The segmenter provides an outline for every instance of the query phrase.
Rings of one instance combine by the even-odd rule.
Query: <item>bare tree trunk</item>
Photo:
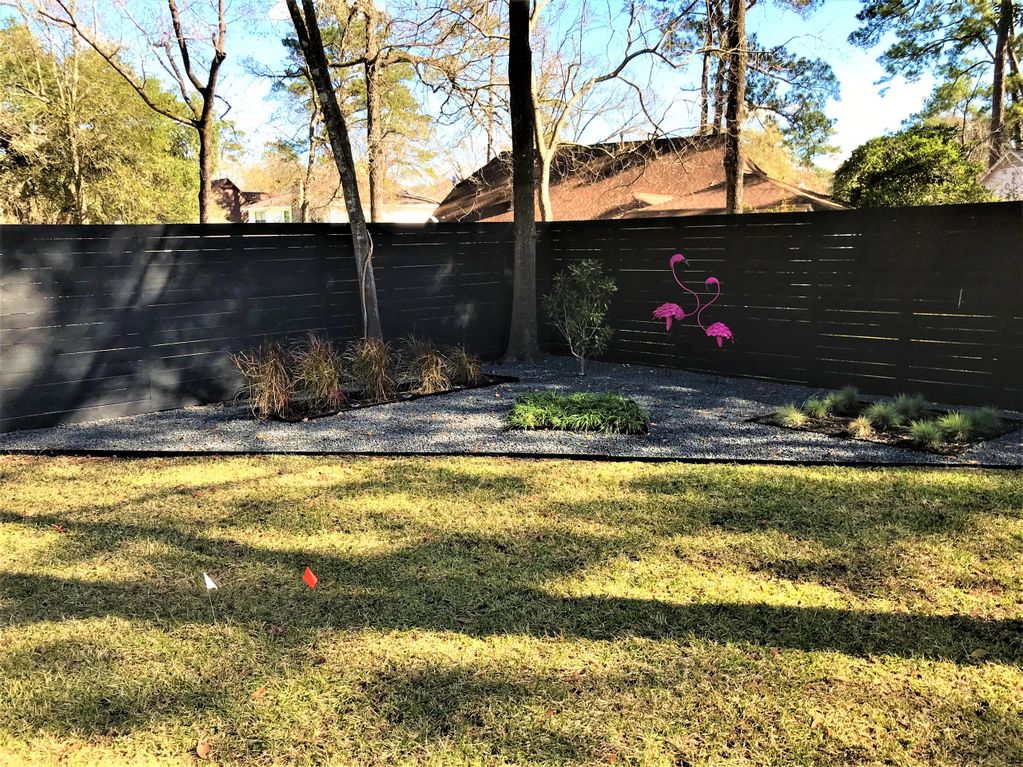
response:
[[[199,217],[200,223],[208,223],[209,207],[211,195],[213,136],[213,128],[212,121],[207,121],[196,126],[199,137]]]
[[[699,133],[704,134],[709,132],[709,76],[711,61],[711,49],[713,45],[712,17],[712,0],[707,0],[706,5],[707,16],[704,31],[704,49],[702,59],[700,103],[700,116]]]
[[[360,285],[365,337],[382,338],[372,260],[372,247],[356,181],[355,166],[347,125],[338,103],[317,20],[313,0],[302,0],[302,10],[298,5],[298,0],[286,0],[316,93],[340,178],[351,230],[357,275]]]
[[[366,26],[366,49],[364,63],[365,81],[367,105],[367,166],[370,200],[370,220],[375,222],[380,220],[382,213],[382,197],[385,167],[383,154],[382,110],[380,88],[380,77],[379,44],[377,32],[377,16],[373,9],[372,2],[367,2],[364,15]]]
[[[727,58],[718,54],[715,70],[713,98],[714,110],[712,129],[712,133],[720,133],[724,125],[725,90],[725,75],[727,67]],[[711,27],[715,34],[715,40],[722,43],[722,13],[721,0],[711,0],[711,6],[713,14],[713,22]]]
[[[532,59],[529,36],[530,26],[528,0],[509,0],[509,84],[513,155],[514,244],[513,298],[509,338],[505,358],[511,360],[531,360],[539,358],[536,291],[536,234],[534,205],[535,167],[534,153],[535,131],[532,97]]]
[[[553,151],[541,152],[541,162],[538,197],[541,220],[545,222],[553,221],[554,217],[552,204],[550,194],[550,180],[553,157]]]
[[[745,22],[746,0],[730,0],[727,45],[729,61],[726,118],[726,143],[724,163],[726,176],[726,213],[741,213],[743,204],[744,160],[742,142],[742,127],[744,118],[747,53]]]
[[[1005,71],[1008,43],[1012,28],[1013,14],[1013,0],[1001,0],[996,40],[991,104],[990,147],[988,162],[989,167],[993,166],[1002,156],[1005,146],[1005,138],[1003,129],[1005,97]]]
[[[487,144],[486,157],[488,162],[495,156],[494,149],[494,132],[495,128],[494,115],[494,96],[491,88],[485,89],[486,101],[486,122]],[[489,55],[489,83],[494,83],[496,75],[496,55]]]

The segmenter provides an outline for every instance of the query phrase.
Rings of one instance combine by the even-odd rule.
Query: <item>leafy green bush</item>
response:
[[[553,278],[553,291],[542,299],[542,305],[551,325],[560,332],[567,342],[570,352],[578,360],[578,374],[584,376],[586,359],[603,351],[610,340],[613,331],[604,323],[611,296],[618,289],[612,276],[605,275],[601,263],[592,259],[584,259],[570,264]]]
[[[870,419],[864,415],[854,419],[849,423],[847,428],[850,435],[859,439],[867,439],[874,435],[874,428]]]
[[[815,418],[822,419],[827,417],[830,413],[831,403],[826,399],[811,398],[805,402],[802,409],[807,414]]]
[[[916,445],[931,450],[936,450],[941,446],[942,440],[942,431],[937,422],[931,420],[927,421],[915,420],[909,424],[909,436]]]
[[[965,414],[970,423],[971,431],[974,436],[980,438],[988,438],[1000,434],[1004,428],[1002,420],[997,409],[990,407],[985,407],[967,411]]]
[[[511,428],[525,430],[548,429],[568,431],[596,431],[614,434],[638,434],[647,431],[648,414],[633,401],[617,395],[605,393],[578,393],[567,395],[551,392],[535,392],[518,396],[508,419],[508,424]]]
[[[325,337],[310,333],[305,342],[296,346],[293,353],[296,385],[299,392],[304,393],[315,407],[339,408],[346,400],[343,385],[343,370],[342,357],[332,341]]]
[[[397,388],[391,373],[391,348],[387,343],[375,338],[364,338],[351,344],[346,351],[345,360],[349,377],[365,399],[372,402],[386,401],[394,398]]]
[[[295,382],[292,367],[293,361],[288,351],[277,341],[266,341],[257,349],[230,355],[232,361],[245,378],[243,394],[248,397],[250,408],[257,417],[283,416],[290,408],[294,400]]]
[[[479,357],[469,352],[462,346],[450,348],[446,354],[448,370],[452,383],[465,386],[475,386],[483,380],[482,369],[482,362]]]
[[[895,401],[895,407],[898,412],[906,422],[916,420],[920,420],[926,411],[928,403],[925,397],[920,394],[911,394],[903,393],[898,395]]]
[[[875,402],[866,408],[863,415],[876,430],[885,431],[901,425],[904,421],[896,405],[888,402]]]
[[[794,403],[787,403],[776,410],[774,416],[775,422],[782,426],[790,428],[799,428],[805,426],[808,422],[808,417],[806,413]]]
[[[829,395],[825,400],[830,412],[839,416],[854,416],[858,414],[859,410],[859,392],[855,387],[847,386],[840,390]]]
[[[969,441],[973,436],[973,424],[968,416],[958,411],[951,411],[939,417],[936,421],[938,427],[944,439],[950,441]]]
[[[447,373],[447,361],[430,339],[409,336],[402,341],[399,354],[399,382],[407,387],[414,394],[430,394],[449,390],[452,385]]]

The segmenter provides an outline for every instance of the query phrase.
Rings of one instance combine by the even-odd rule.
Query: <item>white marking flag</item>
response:
[[[205,584],[207,591],[214,590],[218,588],[217,584],[213,581],[207,573],[203,572],[203,576]]]

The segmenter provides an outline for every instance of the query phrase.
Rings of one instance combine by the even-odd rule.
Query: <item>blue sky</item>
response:
[[[847,44],[848,34],[858,26],[854,16],[862,4],[857,0],[825,0],[821,9],[805,17],[763,0],[750,13],[747,26],[766,44],[787,43],[792,50],[808,56],[823,58],[831,64],[841,84],[841,99],[828,104],[827,113],[836,120],[838,155],[824,164],[834,167],[858,145],[870,138],[898,128],[904,119],[917,110],[933,85],[929,78],[910,84],[899,78],[883,87],[876,84],[884,75],[876,60],[880,50],[864,51]],[[247,67],[253,60],[268,66],[279,65],[283,51],[279,39],[291,29],[282,0],[255,0],[261,11],[229,29],[228,58],[224,65],[221,92],[232,107],[229,116],[244,132],[246,145],[256,155],[265,142],[279,136],[285,125],[274,116],[279,107],[270,97],[268,81],[252,76]],[[691,94],[677,99],[667,127],[682,133],[694,127]],[[660,76],[655,84],[662,100],[674,100],[681,84],[692,87],[696,79],[691,74]],[[599,30],[585,42],[600,54],[614,46],[608,43],[612,33]]]
[[[842,150],[825,164],[835,166],[857,146],[870,138],[898,128],[904,119],[919,109],[932,87],[930,77],[911,84],[899,78],[882,86],[876,84],[885,75],[876,60],[880,50],[865,51],[847,44],[848,35],[857,25],[855,14],[861,6],[860,0],[826,0],[821,9],[805,17],[770,2],[760,2],[750,13],[747,26],[766,44],[787,43],[791,49],[808,56],[823,58],[831,64],[841,84],[841,99],[830,103],[827,109],[829,116],[836,119],[836,143]],[[279,0],[279,6],[258,24],[250,25],[232,40],[232,53],[224,84],[225,93],[233,106],[231,117],[246,131],[248,143],[255,149],[276,132],[272,117],[276,106],[267,99],[268,85],[253,79],[242,66],[244,59],[253,58],[269,64],[279,59],[279,38],[289,27]],[[680,131],[692,127],[693,119],[686,104],[681,100],[669,126]],[[670,98],[682,79],[674,82],[669,74],[663,78],[662,96]],[[607,35],[601,35],[592,41],[595,51],[608,47]]]

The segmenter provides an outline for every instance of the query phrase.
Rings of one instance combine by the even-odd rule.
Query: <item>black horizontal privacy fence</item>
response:
[[[546,293],[552,275],[573,259],[598,258],[615,275],[619,287],[609,316],[616,333],[605,359],[830,387],[853,383],[866,392],[919,391],[938,401],[1023,409],[1023,203],[1005,203],[948,207],[540,224],[537,288]],[[343,341],[357,336],[360,324],[355,273],[346,225],[81,226],[0,226],[0,432],[233,398],[240,384],[227,355],[270,338],[288,339],[319,330]],[[382,326],[389,339],[415,332],[445,344],[461,343],[490,359],[504,350],[511,299],[512,233],[510,224],[372,225]],[[667,330],[651,312],[666,301],[690,310],[695,303],[672,279],[667,260],[678,251],[687,257],[677,273],[706,299],[705,278],[719,277],[722,297],[704,313],[703,323],[725,322],[736,338],[719,349],[689,318]],[[559,352],[557,341],[545,332],[548,349]]]

